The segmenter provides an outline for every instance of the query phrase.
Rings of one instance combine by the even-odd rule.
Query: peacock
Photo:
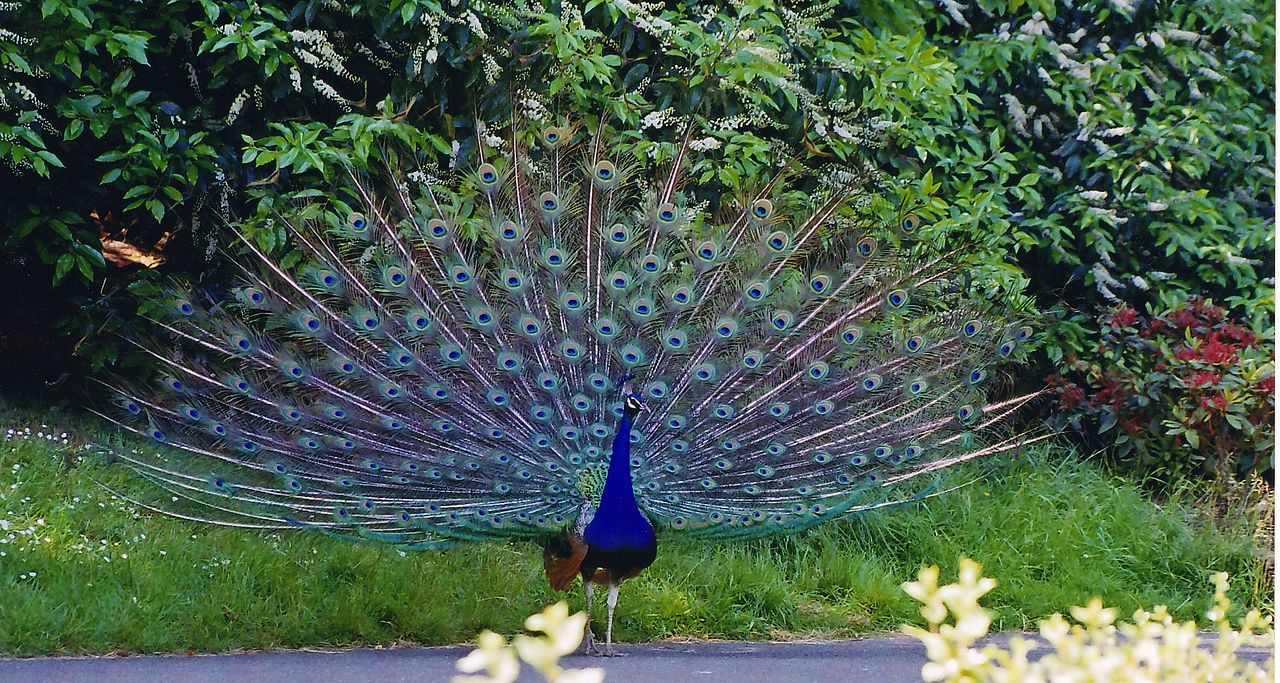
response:
[[[547,579],[559,591],[581,578],[589,614],[596,584],[608,589],[604,655],[613,655],[612,625],[620,584],[654,563],[659,536],[738,541],[794,531],[922,495],[910,482],[955,463],[1015,449],[1028,439],[1001,426],[1034,394],[995,399],[1007,363],[1022,359],[1035,331],[1012,307],[974,295],[969,269],[959,248],[930,248],[918,209],[895,200],[879,170],[824,163],[810,155],[781,156],[773,173],[749,190],[720,190],[688,173],[709,149],[687,131],[671,139],[660,163],[634,151],[637,131],[620,129],[606,117],[545,115],[540,121],[513,116],[478,129],[441,162],[401,154],[377,169],[347,169],[327,192],[308,192],[308,212],[278,213],[261,224],[239,226],[235,282],[201,289],[175,282],[147,308],[152,331],[128,336],[156,368],[153,378],[103,380],[114,406],[99,415],[162,445],[157,454],[117,454],[175,504],[134,501],[149,508],[200,522],[257,529],[305,529],[414,549],[437,549],[471,541],[526,540],[541,545]],[[285,246],[264,247],[249,228],[283,230]],[[584,650],[598,651],[589,620]]]

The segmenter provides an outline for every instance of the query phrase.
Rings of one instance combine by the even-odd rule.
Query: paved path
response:
[[[454,662],[470,650],[467,646],[326,652],[302,651],[221,655],[80,658],[0,659],[0,681],[7,683],[133,683],[137,682],[178,683],[260,683],[430,682],[447,681],[455,673]],[[661,683],[691,681],[750,683],[823,683],[920,681],[920,665],[926,660],[922,646],[905,636],[890,636],[864,640],[805,643],[767,643],[713,642],[622,645],[623,658],[571,657],[561,663],[567,667],[603,666],[607,671],[606,683]],[[1264,662],[1268,653],[1258,648],[1240,653],[1253,661]],[[540,681],[539,677],[526,670],[520,681]]]

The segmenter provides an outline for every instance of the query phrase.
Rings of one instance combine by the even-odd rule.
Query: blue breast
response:
[[[606,506],[602,499],[602,505],[593,519],[583,532],[583,539],[590,547],[605,550],[611,550],[623,548],[641,549],[653,546],[656,542],[655,533],[650,523],[633,503],[628,510],[626,506]]]

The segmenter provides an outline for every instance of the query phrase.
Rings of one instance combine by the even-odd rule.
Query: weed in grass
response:
[[[97,428],[67,418],[49,433],[50,415],[24,414],[0,406],[0,423],[29,425],[0,440],[0,653],[26,656],[46,653],[220,651],[242,648],[334,647],[411,641],[432,644],[469,641],[485,628],[508,634],[520,631],[524,618],[559,598],[542,578],[540,550],[530,543],[463,546],[444,552],[403,553],[393,548],[355,544],[303,532],[261,533],[202,526],[141,511],[96,483],[129,497],[153,497],[148,485],[123,467],[107,465],[75,448],[78,439],[103,439]],[[1238,608],[1274,609],[1262,559],[1249,531],[1197,524],[1185,505],[1175,500],[1158,507],[1132,486],[1059,448],[1044,448],[998,468],[968,467],[947,475],[942,487],[974,482],[922,502],[827,525],[800,536],[711,545],[664,537],[658,562],[624,589],[614,633],[621,640],[681,637],[746,639],[860,635],[920,622],[915,604],[897,587],[924,566],[972,556],[1001,584],[990,605],[999,629],[1027,629],[1038,619],[1096,595],[1123,611],[1162,602],[1180,619],[1199,616],[1210,602],[1206,579],[1214,571],[1230,571],[1236,586],[1253,592],[1239,595]],[[575,609],[582,604],[579,592],[568,597]]]

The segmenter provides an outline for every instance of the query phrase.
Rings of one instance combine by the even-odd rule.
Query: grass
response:
[[[558,598],[541,575],[540,551],[531,544],[465,546],[450,551],[403,554],[392,548],[353,544],[307,533],[263,534],[200,526],[139,511],[95,483],[130,491],[144,485],[127,469],[80,457],[74,443],[105,434],[77,418],[17,411],[0,405],[0,654],[209,651],[471,641],[482,628],[518,633],[525,617]],[[845,637],[892,630],[905,622],[920,623],[917,607],[898,587],[925,564],[941,564],[950,577],[961,555],[976,559],[1001,583],[988,601],[999,629],[1029,629],[1036,619],[1099,596],[1125,614],[1142,605],[1167,604],[1178,618],[1201,617],[1211,598],[1210,574],[1221,569],[1232,573],[1237,608],[1260,607],[1273,613],[1271,590],[1249,530],[1197,524],[1195,514],[1176,501],[1157,507],[1138,490],[1063,449],[1051,447],[1020,457],[969,486],[917,504],[828,525],[805,535],[738,544],[697,545],[664,538],[657,563],[623,590],[615,633],[620,639]],[[972,468],[950,475],[954,483],[970,480],[980,470]],[[72,425],[68,445],[61,444],[64,425]]]

